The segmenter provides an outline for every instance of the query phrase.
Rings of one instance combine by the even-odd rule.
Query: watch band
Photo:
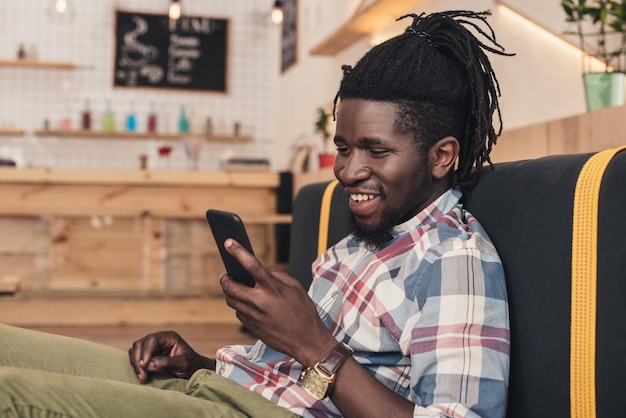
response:
[[[339,342],[325,358],[314,366],[317,371],[328,379],[333,380],[335,374],[342,364],[353,354],[353,350],[348,346],[342,342]]]
[[[316,364],[305,369],[301,375],[303,388],[314,397],[321,400],[329,396],[333,389],[337,371],[346,360],[353,354],[353,350],[343,343],[339,342],[326,357]]]

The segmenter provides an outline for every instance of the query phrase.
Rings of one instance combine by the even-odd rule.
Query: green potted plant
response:
[[[334,166],[335,153],[332,149],[331,132],[332,111],[324,107],[320,107],[316,109],[317,116],[314,125],[314,129],[315,133],[320,135],[322,139],[322,149],[319,153],[319,168],[324,168]]]
[[[590,111],[609,106],[619,106],[624,104],[624,57],[626,50],[626,0],[562,0],[561,4],[566,16],[566,22],[576,25],[574,30],[565,33],[577,35],[579,46],[583,53],[583,77],[585,89],[587,109]],[[595,58],[604,64],[604,71],[591,71],[590,58]]]

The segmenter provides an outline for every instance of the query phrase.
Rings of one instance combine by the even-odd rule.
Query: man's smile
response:
[[[377,196],[373,194],[351,194],[350,197],[351,200],[357,202],[359,202],[369,200],[373,200]]]
[[[381,194],[362,192],[351,192],[353,193],[348,193],[350,210],[357,218],[370,217],[376,214],[380,210]]]

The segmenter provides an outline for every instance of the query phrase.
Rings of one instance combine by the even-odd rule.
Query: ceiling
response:
[[[313,55],[335,55],[355,42],[395,21],[400,16],[416,8],[423,0],[379,0],[368,2],[365,6],[360,9],[345,23],[332,34],[312,48],[310,52]]]

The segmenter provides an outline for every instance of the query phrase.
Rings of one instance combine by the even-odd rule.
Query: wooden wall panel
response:
[[[153,272],[146,268],[146,260],[150,260],[151,221],[150,217],[134,218],[106,217],[55,217],[51,220],[50,233],[51,259],[48,286],[48,290],[149,291],[149,275]]]
[[[0,277],[13,278],[19,279],[21,289],[30,290],[44,289],[46,285],[49,258],[48,239],[48,221],[43,218],[0,218],[0,267]]]
[[[493,162],[513,161],[550,155],[595,152],[626,144],[626,107],[611,107],[566,118],[504,131],[493,150],[491,157]]]
[[[167,220],[165,228],[165,264],[166,268],[164,289],[169,293],[184,293],[205,294],[216,296],[223,295],[219,283],[219,277],[225,270],[209,227],[206,221],[188,220]],[[251,224],[246,226],[247,231],[256,256],[271,266],[273,242],[269,234],[271,230],[264,225]]]
[[[90,217],[55,216],[40,218],[0,218],[0,235],[13,238],[0,242],[0,277],[18,277],[21,281],[22,291],[88,294],[92,293],[146,295],[222,295],[218,279],[224,268],[209,227],[205,220],[186,219],[166,220],[149,216],[137,217],[124,217],[96,216]],[[246,227],[256,255],[269,267],[273,267],[274,253],[273,229],[271,225],[252,223]]]
[[[222,294],[216,279],[223,269],[205,218],[205,211],[211,207],[238,213],[246,223],[259,257],[266,263],[274,259],[273,224],[291,221],[289,215],[276,215],[276,190],[281,179],[277,173],[108,171],[86,170],[0,169],[0,233],[9,238],[4,248],[0,243],[0,276],[18,277],[23,280],[23,289],[28,291],[84,294],[171,295],[206,294]],[[42,225],[33,231],[33,225]]]

